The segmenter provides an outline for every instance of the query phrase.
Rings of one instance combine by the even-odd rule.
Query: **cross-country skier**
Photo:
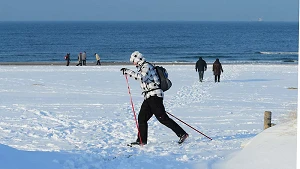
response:
[[[138,125],[141,139],[138,134],[137,140],[130,145],[141,145],[147,144],[148,126],[147,122],[154,114],[158,121],[166,126],[175,132],[179,139],[178,143],[180,144],[184,142],[188,135],[179,125],[166,114],[165,108],[163,104],[163,100],[164,94],[162,90],[159,86],[160,83],[158,74],[152,64],[148,63],[140,52],[136,51],[131,54],[130,60],[137,68],[137,72],[131,70],[126,68],[122,68],[121,70],[123,74],[127,74],[131,77],[135,78],[135,80],[140,80],[140,85],[143,91],[144,99],[138,117]]]

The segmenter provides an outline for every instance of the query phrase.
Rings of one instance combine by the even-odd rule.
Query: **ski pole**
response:
[[[165,112],[167,113],[181,122],[185,124],[189,127],[193,129],[204,136],[211,140],[213,140],[211,138],[199,131],[193,127],[181,120],[170,113],[169,112]]]
[[[127,74],[125,74],[126,82],[127,82],[128,92],[130,96],[130,100],[132,108],[133,114],[134,114],[134,118],[136,123],[137,131],[138,129],[138,134],[140,141],[140,145],[144,145],[142,143],[142,141],[139,128],[137,118],[136,120],[136,115],[133,102],[132,99],[132,98],[129,85]]]

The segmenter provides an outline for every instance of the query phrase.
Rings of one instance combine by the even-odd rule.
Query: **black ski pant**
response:
[[[175,132],[178,137],[180,137],[186,133],[179,125],[166,114],[165,108],[163,104],[163,98],[155,96],[151,96],[151,97],[145,100],[142,104],[138,117],[138,121],[140,134],[142,141],[142,143],[147,144],[148,129],[148,125],[147,122],[153,115],[154,114],[158,121],[169,128],[174,132]],[[137,142],[140,142],[139,135],[138,136]]]

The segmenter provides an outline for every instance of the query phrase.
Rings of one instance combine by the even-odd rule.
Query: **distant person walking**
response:
[[[66,66],[69,66],[70,62],[70,53],[67,53],[65,57],[66,62],[67,60]]]
[[[86,65],[86,61],[87,57],[86,52],[85,50],[82,55],[82,59],[83,65],[87,66]]]
[[[82,66],[82,55],[81,51],[78,55],[78,64],[75,66],[80,66],[78,65]]]
[[[203,60],[202,57],[199,57],[199,59],[196,63],[195,68],[196,72],[198,72],[199,76],[199,81],[202,82],[203,80],[204,71],[208,70],[207,69],[207,65],[206,61]]]
[[[223,72],[222,66],[218,58],[217,58],[215,62],[214,61],[212,70],[214,74],[215,78],[215,82],[220,82],[220,78],[221,72]]]
[[[96,65],[101,65],[100,61],[100,57],[97,53],[93,54],[95,55],[97,61]]]

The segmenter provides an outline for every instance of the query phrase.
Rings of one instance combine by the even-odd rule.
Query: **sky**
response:
[[[211,64],[209,64],[202,83],[199,81],[193,65],[163,65],[167,70],[173,85],[165,94],[164,103],[167,111],[212,139],[211,141],[188,126],[173,118],[189,135],[188,139],[181,145],[177,145],[178,137],[168,128],[161,124],[153,116],[148,122],[148,144],[142,147],[129,147],[125,145],[136,140],[137,132],[125,77],[120,71],[121,66],[135,70],[134,65],[96,66],[87,66],[75,67],[76,62],[71,62],[71,66],[16,66],[12,65],[0,67],[0,168],[13,169],[103,169],[111,168],[118,169],[151,169],[155,168],[166,169],[182,168],[187,169],[250,169],[254,168],[267,169],[271,168],[290,169],[295,169],[296,163],[296,114],[297,106],[298,66],[294,64],[287,64],[267,65],[261,64],[223,65],[223,72],[220,83],[215,83]],[[143,100],[139,83],[130,77],[128,80],[134,107],[137,115]],[[272,121],[276,126],[263,130],[264,111],[272,111]]]
[[[298,13],[299,9],[299,0],[253,0],[249,1],[239,0],[188,0],[184,1],[178,0],[154,0],[150,1],[132,0],[128,1],[124,0],[53,0],[49,1],[41,0],[0,0],[0,21],[256,21],[260,18],[264,21],[298,21],[299,17]]]

